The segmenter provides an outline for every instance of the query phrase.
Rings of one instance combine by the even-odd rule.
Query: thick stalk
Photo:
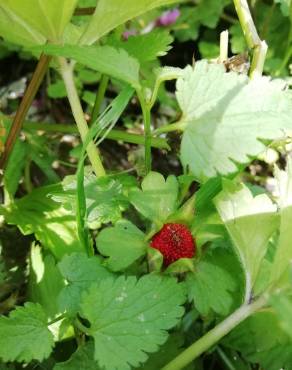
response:
[[[102,102],[103,102],[104,96],[108,85],[109,79],[109,77],[105,75],[102,75],[99,85],[98,91],[97,91],[95,103],[92,112],[92,114],[90,123],[92,123],[96,121],[99,115]]]
[[[0,168],[5,169],[8,159],[12,151],[15,144],[17,138],[21,130],[23,122],[32,103],[38,90],[40,85],[42,82],[52,57],[42,54],[39,60],[36,68],[34,72],[31,80],[25,92],[15,116],[6,141],[5,144],[5,148],[0,160]]]
[[[72,66],[69,65],[65,59],[60,57],[58,58],[60,66],[60,70],[66,89],[68,98],[74,118],[78,128],[82,141],[84,141],[88,132],[88,128],[87,123],[85,119],[84,114],[76,88],[74,81],[73,74]],[[90,142],[87,148],[88,157],[92,165],[94,171],[97,177],[103,176],[105,175],[105,171],[100,158],[98,151],[93,142]]]
[[[252,18],[250,10],[248,5],[247,0],[233,0],[238,17],[248,46],[250,49],[254,49],[250,72],[250,77],[253,78],[262,75],[264,63],[267,51],[267,46],[266,42],[261,40],[259,36]]]
[[[243,305],[232,314],[219,324],[194,343],[179,355],[173,360],[160,370],[178,370],[182,369],[206,351],[215,344],[227,334],[240,323],[248,317],[260,309],[266,304],[267,300],[266,296],[261,296],[258,300],[248,305]]]

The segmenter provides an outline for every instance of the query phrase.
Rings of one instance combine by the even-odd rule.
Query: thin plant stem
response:
[[[262,41],[259,36],[257,31],[248,5],[247,0],[233,0],[235,7],[246,41],[249,48],[254,50],[250,71],[250,77],[254,78],[262,75],[265,60],[268,47],[265,41]]]
[[[24,170],[24,182],[27,193],[29,193],[33,190],[33,186],[31,180],[31,171],[30,173],[31,161],[29,157],[28,160],[26,162]]]
[[[49,322],[47,325],[49,326],[65,318],[66,316],[66,314],[64,313],[62,314],[61,314],[50,321]]]
[[[231,362],[223,350],[219,347],[217,347],[217,351],[222,360],[228,368],[230,370],[236,370],[236,369]]]
[[[31,80],[25,92],[12,123],[7,139],[5,143],[5,148],[3,153],[0,159],[0,168],[4,170],[7,164],[8,159],[12,151],[15,144],[17,138],[21,130],[24,120],[33,101],[41,83],[42,83],[44,77],[48,68],[51,58],[52,57],[42,54],[39,60],[36,68],[34,72]]]
[[[24,129],[31,130],[41,130],[47,132],[56,132],[70,134],[75,134],[79,132],[75,124],[60,124],[52,123],[32,122],[28,121],[24,123]],[[145,141],[144,136],[139,134],[129,133],[129,132],[117,129],[113,129],[106,135],[106,139],[117,141],[122,141],[127,143],[140,145],[144,145]],[[153,137],[151,139],[151,146],[155,148],[170,150],[170,148],[165,138]]]
[[[265,305],[267,301],[267,297],[263,295],[252,303],[247,305],[243,305],[239,308],[232,314],[208,332],[202,337],[190,346],[160,370],[177,370],[182,369],[190,363],[197,358],[215,344],[227,334],[240,323],[254,313],[260,309]]]
[[[96,121],[100,113],[101,106],[104,99],[105,93],[108,85],[109,79],[109,77],[105,75],[102,75],[99,85],[94,106],[92,112],[91,120],[90,123],[92,123]]]
[[[183,131],[185,127],[185,123],[182,121],[179,121],[166,125],[160,127],[155,130],[154,133],[156,135],[169,132],[178,131]]]
[[[151,106],[150,104],[146,102],[145,98],[141,92],[137,90],[137,93],[140,103],[142,110],[143,117],[144,123],[144,134],[145,140],[144,144],[145,148],[145,168],[146,174],[150,172],[151,170],[151,164],[152,160],[151,155],[151,142],[152,138],[151,127]]]
[[[95,9],[95,7],[86,7],[82,8],[76,8],[75,12],[74,13],[75,16],[77,16],[92,15],[94,13]]]
[[[82,141],[84,141],[88,132],[88,128],[87,123],[85,119],[84,114],[76,88],[74,81],[73,74],[73,70],[71,65],[69,65],[65,58],[60,57],[58,59],[60,66],[60,70],[66,89],[68,98],[74,118],[78,128]],[[104,176],[106,173],[101,161],[98,150],[92,141],[90,142],[87,148],[87,154],[92,166],[95,173],[97,177]]]

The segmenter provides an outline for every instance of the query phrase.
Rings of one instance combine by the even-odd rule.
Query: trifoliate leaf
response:
[[[5,207],[0,207],[0,214],[3,214],[7,223],[17,225],[24,235],[35,234],[35,237],[59,259],[67,253],[77,252],[83,249],[78,239],[76,223],[74,215],[63,207],[63,205],[54,201],[48,197],[51,193],[61,191],[60,185],[52,185],[33,190],[31,193],[14,202]]]
[[[142,190],[138,189],[133,189],[129,194],[129,199],[136,209],[145,217],[159,225],[165,221],[169,215],[176,210],[176,206],[178,194],[178,182],[174,176],[170,176],[165,180],[163,176],[156,172],[151,172],[143,179],[141,186]]]
[[[94,346],[93,342],[90,341],[83,345],[78,348],[67,361],[59,363],[58,363],[54,366],[53,370],[79,370],[83,369],[90,370],[98,370],[100,369],[97,364],[97,363],[94,359]]]
[[[122,212],[129,206],[129,202],[126,196],[128,191],[132,187],[136,187],[132,177],[122,178],[117,178],[105,177],[98,179],[93,174],[86,174],[84,181],[84,186],[86,202],[88,227],[93,228],[97,228],[103,223],[115,222],[122,218]],[[67,176],[62,183],[63,190],[59,193],[55,193],[52,195],[52,199],[63,204],[63,206],[71,210],[75,213],[77,208],[76,201],[76,193],[77,185],[75,176]]]
[[[135,261],[146,253],[148,244],[145,240],[145,234],[130,222],[125,220],[121,220],[113,227],[109,227],[101,231],[96,239],[97,247],[100,253],[105,256],[108,256],[107,265],[111,270],[116,271],[122,270],[130,266]]]
[[[187,66],[183,74],[177,81],[177,89],[176,96],[183,113],[180,124],[184,131],[181,146],[181,159],[184,166],[188,166],[194,175],[202,182],[211,177],[221,174],[225,175],[237,171],[236,163],[250,163],[250,156],[257,156],[265,147],[259,139],[275,140],[285,136],[286,131],[292,129],[291,113],[292,109],[292,100],[287,92],[283,91],[283,83],[277,80],[271,81],[266,77],[257,78],[250,81],[247,76],[239,75],[233,72],[226,73],[223,65],[209,64],[205,60],[196,63],[194,68]]]
[[[89,288],[92,283],[111,276],[111,274],[101,265],[100,260],[96,257],[88,257],[84,254],[80,253],[74,253],[64,257],[58,265],[60,272],[67,282],[67,286],[64,287],[59,296],[60,310],[73,314],[78,310],[82,292]]]
[[[184,291],[175,279],[153,275],[147,275],[138,280],[134,277],[126,278],[122,276],[117,279],[103,279],[99,283],[92,285],[89,291],[83,295],[81,306],[81,315],[90,322],[90,332],[95,342],[95,358],[98,362],[99,366],[108,370],[130,370],[131,366],[136,367],[147,360],[147,353],[155,352],[167,339],[167,330],[171,328],[177,324],[184,311],[181,306],[185,299]]]
[[[275,314],[270,311],[263,311],[255,314],[247,319],[232,331],[224,340],[224,344],[240,352],[243,357],[249,361],[261,366],[264,370],[271,370],[288,369],[292,362],[292,341],[285,332],[281,329],[280,324]]]
[[[171,47],[169,45],[172,43],[173,39],[167,31],[155,30],[154,31],[144,34],[136,36],[131,36],[127,41],[123,41],[114,39],[110,40],[109,44],[117,48],[122,48],[126,50],[128,54],[134,57],[141,63],[148,62],[154,60],[159,56],[163,56],[169,51]]]
[[[288,159],[286,171],[283,171],[277,168],[276,167],[275,175],[278,181],[279,199],[278,201],[280,209],[280,233],[278,243],[270,277],[270,281],[273,283],[278,282],[281,277],[285,274],[291,265],[292,257],[292,251],[291,240],[292,236],[291,232],[292,212],[292,160]]]
[[[266,253],[269,239],[278,226],[278,221],[277,208],[268,197],[267,195],[263,194],[254,197],[249,189],[243,185],[238,186],[231,182],[226,180],[223,185],[223,190],[219,195],[215,197],[215,204],[231,238],[235,249],[238,254],[244,269],[246,281],[246,299],[248,298],[251,290],[256,280],[261,263]]]
[[[49,356],[53,346],[53,336],[47,326],[47,318],[42,308],[39,304],[30,303],[26,303],[24,307],[18,307],[10,313],[9,317],[0,316],[0,357],[4,362],[15,361],[20,361],[29,362],[32,360],[36,360],[40,361]]]
[[[207,253],[195,266],[194,272],[188,273],[186,281],[189,299],[193,301],[196,309],[200,312],[201,315],[206,316],[213,312],[219,315],[225,316],[239,306],[242,301],[243,292],[241,288],[244,277],[237,257],[233,254],[222,248],[215,248]]]

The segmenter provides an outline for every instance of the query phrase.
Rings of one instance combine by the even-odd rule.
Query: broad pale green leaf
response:
[[[82,293],[93,283],[105,278],[112,276],[101,264],[100,260],[96,257],[89,257],[85,254],[79,253],[74,253],[64,257],[58,265],[59,269],[67,284],[61,292],[58,299],[61,311],[66,311],[70,314],[75,314],[78,310]]]
[[[44,44],[47,40],[56,42],[61,40],[62,35],[66,26],[70,20],[78,0],[31,0],[27,1],[17,0],[0,0],[0,35],[5,39],[11,42],[27,46],[39,44]]]
[[[184,131],[181,146],[181,159],[184,166],[188,166],[197,179],[202,182],[209,178],[214,177],[218,174],[224,175],[235,172],[237,168],[236,163],[250,163],[250,156],[255,156],[262,152],[265,147],[260,139],[276,140],[283,137],[287,131],[292,129],[291,115],[292,111],[292,100],[287,92],[283,91],[283,84],[279,80],[271,81],[266,77],[250,80],[245,76],[234,73],[226,73],[223,65],[209,64],[205,60],[196,63],[194,68],[187,66],[182,76],[178,79],[176,97],[183,113],[180,124]]]
[[[138,189],[133,189],[129,194],[129,199],[134,206],[143,216],[160,225],[162,223],[166,220],[168,216],[176,210],[178,191],[178,182],[174,176],[170,176],[165,180],[163,176],[156,172],[151,172],[143,179],[141,186],[142,190]]]
[[[256,280],[261,263],[266,253],[269,239],[278,226],[278,221],[277,208],[268,197],[267,195],[263,194],[254,197],[248,188],[243,185],[238,186],[231,182],[226,180],[223,186],[223,190],[219,195],[215,197],[215,204],[233,242],[235,249],[239,256],[245,272],[246,282],[246,297],[247,299]]]
[[[83,295],[81,306],[81,315],[90,322],[90,332],[95,342],[95,358],[98,362],[99,366],[108,370],[130,370],[131,366],[136,367],[147,360],[147,353],[155,352],[167,340],[167,330],[175,326],[183,314],[184,310],[181,306],[185,300],[184,291],[175,279],[153,275],[147,275],[138,280],[134,277],[126,278],[122,276],[117,279],[103,279],[99,283],[92,285],[89,291]]]
[[[117,48],[122,48],[126,50],[128,54],[136,58],[141,64],[147,62],[154,60],[160,56],[164,56],[171,48],[170,44],[172,43],[173,39],[167,31],[155,30],[144,35],[132,36],[126,41],[119,40],[115,39],[110,40],[109,44]]]
[[[5,207],[0,207],[0,213],[4,215],[6,222],[9,224],[17,225],[24,235],[35,234],[35,237],[59,259],[64,255],[73,252],[82,251],[82,247],[79,242],[77,232],[75,217],[72,213],[65,209],[61,204],[54,201],[48,197],[55,191],[59,193],[61,189],[61,185],[53,185],[36,189],[26,196]]]
[[[99,252],[104,256],[108,256],[107,265],[111,270],[116,271],[122,270],[130,266],[135,261],[146,253],[148,244],[145,240],[145,236],[143,232],[138,229],[135,225],[130,222],[125,220],[121,220],[113,227],[109,227],[102,230],[98,235],[96,241]]]
[[[99,0],[94,14],[82,38],[82,44],[91,44],[98,40],[101,37],[120,25],[131,19],[136,17],[150,10],[161,6],[173,4],[178,2],[178,0],[141,0],[137,1],[129,0]]]
[[[291,227],[292,219],[292,162],[289,158],[286,170],[287,171],[283,171],[277,168],[276,167],[275,175],[278,181],[279,197],[278,201],[280,209],[280,234],[270,278],[271,283],[279,281],[283,274],[285,274],[291,265],[292,255],[292,247],[291,243],[292,233]]]
[[[94,345],[92,341],[88,341],[85,345],[80,346],[72,355],[68,360],[64,362],[58,363],[54,366],[53,370],[80,370],[84,369],[89,370],[98,370],[100,369],[94,359]]]
[[[124,49],[116,49],[110,46],[90,46],[68,45],[47,45],[41,48],[47,54],[57,56],[61,56],[73,59],[82,64],[97,71],[110,76],[126,82],[136,88],[139,87],[139,64],[137,60],[129,55]]]
[[[214,313],[220,315],[225,316],[241,304],[243,296],[242,289],[244,278],[239,262],[236,256],[223,248],[216,248],[207,253],[195,266],[194,272],[188,273],[186,281],[187,285],[189,299],[193,301],[196,309],[204,316]]]
[[[46,313],[49,319],[53,319],[59,312],[59,306],[58,308],[57,298],[61,290],[64,286],[64,281],[56,265],[54,257],[49,253],[43,251],[40,246],[32,244],[30,256],[28,291],[28,297],[30,301],[40,304]]]
[[[224,340],[224,344],[236,350],[247,360],[260,366],[266,370],[271,370],[288,369],[292,362],[292,342],[288,335],[283,331],[276,315],[271,311],[264,311],[255,314],[247,319],[232,331]]]
[[[29,362],[32,360],[36,360],[40,361],[49,356],[53,346],[53,336],[47,327],[47,318],[42,308],[39,304],[30,303],[26,303],[24,307],[18,307],[10,313],[9,317],[4,316],[0,317],[0,357],[4,362],[13,361],[20,361]]]

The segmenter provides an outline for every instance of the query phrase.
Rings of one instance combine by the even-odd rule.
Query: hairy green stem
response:
[[[266,42],[261,40],[259,36],[252,18],[250,10],[248,5],[247,0],[233,0],[238,17],[246,40],[247,44],[249,48],[254,50],[250,71],[250,77],[253,78],[257,76],[261,76],[263,71],[264,64],[268,47],[267,46]]]
[[[151,170],[151,164],[152,160],[151,155],[151,141],[152,137],[151,128],[151,107],[149,103],[147,103],[145,98],[141,92],[137,90],[137,93],[140,103],[142,110],[143,117],[144,123],[144,134],[145,140],[144,144],[145,148],[145,168],[146,174],[150,172]]]
[[[19,106],[15,116],[6,141],[5,144],[5,148],[0,160],[0,168],[5,169],[8,159],[12,151],[15,144],[17,138],[21,130],[23,122],[32,103],[34,98],[45,75],[48,67],[52,57],[42,54],[39,60],[36,68],[34,72],[31,80],[27,88]]]
[[[154,131],[154,134],[158,135],[159,134],[176,131],[183,131],[185,127],[185,123],[181,120],[167,125],[162,126],[158,128]]]
[[[92,123],[96,121],[99,115],[100,111],[101,105],[103,101],[108,84],[109,80],[109,77],[105,75],[102,75],[99,85],[94,106],[92,112],[91,120],[90,123]]]
[[[177,370],[182,369],[215,344],[227,334],[240,323],[254,313],[260,309],[265,305],[267,301],[267,297],[263,295],[252,303],[247,305],[243,305],[232,314],[208,332],[179,355],[160,370]]]
[[[73,74],[72,66],[68,64],[65,58],[60,57],[58,59],[60,66],[60,70],[66,89],[68,98],[74,118],[78,128],[82,141],[84,141],[86,137],[88,132],[88,128],[87,123],[85,119],[84,114],[76,88],[74,81]],[[94,171],[97,177],[103,176],[105,175],[105,171],[100,158],[98,150],[92,141],[90,142],[87,148],[88,157],[92,165]]]

